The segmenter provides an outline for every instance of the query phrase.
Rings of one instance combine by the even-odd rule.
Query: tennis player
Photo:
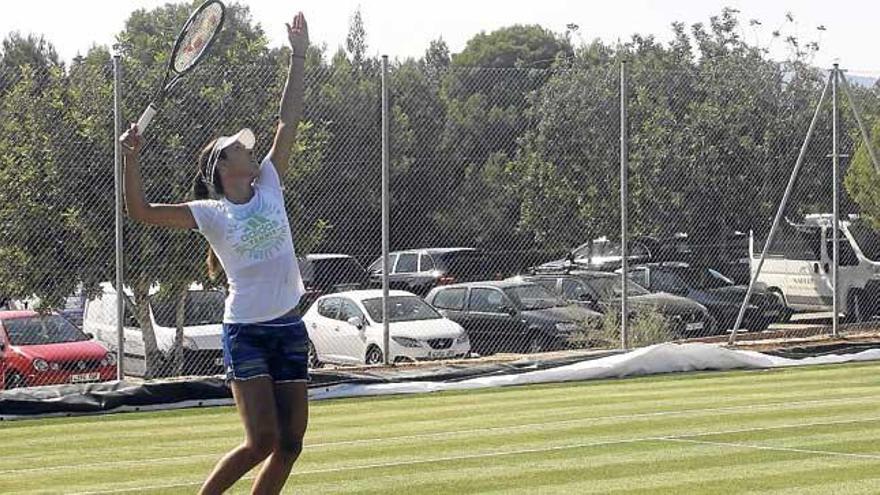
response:
[[[224,312],[223,349],[227,376],[245,432],[245,440],[220,460],[201,488],[201,494],[221,494],[259,463],[264,462],[253,484],[252,493],[279,494],[301,450],[308,419],[308,339],[305,325],[294,309],[304,291],[284,202],[281,179],[286,173],[298,123],[303,113],[303,69],[308,40],[307,23],[302,13],[298,13],[287,27],[292,56],[280,106],[280,117],[270,153],[259,163],[254,158],[255,135],[248,129],[215,139],[206,146],[200,156],[193,190],[196,201],[178,204],[152,204],[145,199],[139,166],[139,153],[144,141],[133,124],[122,139],[125,166],[124,189],[128,216],[139,222],[172,228],[196,229],[209,241],[208,268],[213,277],[218,271],[217,260],[226,274],[229,289]]]

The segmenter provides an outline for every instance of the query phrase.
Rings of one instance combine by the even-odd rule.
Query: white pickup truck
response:
[[[790,308],[803,311],[832,311],[833,217],[829,214],[806,215],[804,222],[796,223],[788,221],[780,226],[757,281],[771,291],[781,294]],[[880,233],[866,221],[855,216],[840,220],[839,245],[840,259],[838,277],[840,288],[838,292],[840,311],[852,321],[864,321],[879,313],[880,307]],[[754,277],[764,243],[756,243],[753,234],[750,238],[751,270]]]

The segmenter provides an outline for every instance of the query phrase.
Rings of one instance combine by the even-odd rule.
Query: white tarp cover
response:
[[[344,384],[310,390],[310,398],[319,399],[396,394],[403,394],[475,389],[504,386],[629,377],[666,373],[716,370],[757,369],[880,360],[880,349],[871,349],[857,353],[792,359],[768,355],[753,351],[727,349],[718,345],[697,343],[681,344],[666,343],[638,349],[630,352],[553,368],[516,374],[475,378],[456,382],[435,382],[423,381],[375,384]]]

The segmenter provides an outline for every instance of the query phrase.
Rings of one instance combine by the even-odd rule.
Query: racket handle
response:
[[[157,112],[156,108],[150,103],[139,119],[137,123],[138,129],[138,133],[142,135],[146,132],[145,131],[150,124],[150,123]]]

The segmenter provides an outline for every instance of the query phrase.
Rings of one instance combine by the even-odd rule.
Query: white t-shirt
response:
[[[197,224],[199,232],[207,239],[218,257],[227,277],[229,289],[225,304],[224,323],[252,323],[268,321],[284,315],[297,305],[304,289],[296,257],[279,176],[268,155],[261,164],[260,174],[254,182],[254,195],[248,203],[239,205],[230,202],[225,198],[218,200],[200,200],[187,203]]]

